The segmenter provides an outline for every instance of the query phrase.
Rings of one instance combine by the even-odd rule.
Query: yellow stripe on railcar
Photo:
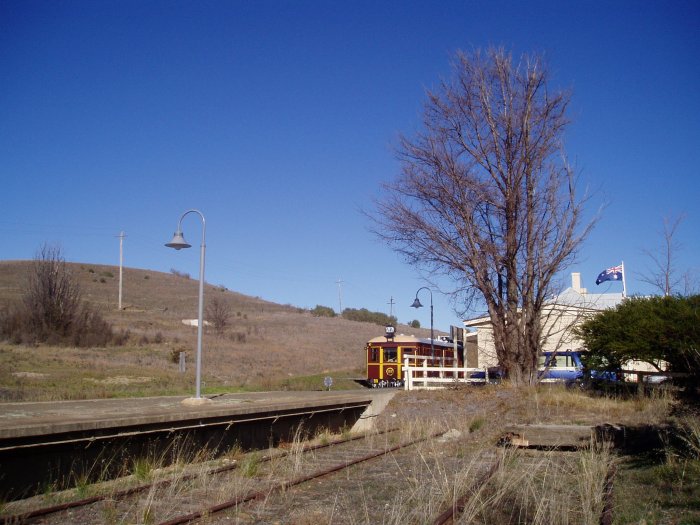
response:
[[[373,338],[367,343],[365,349],[366,353],[367,375],[366,384],[374,388],[385,387],[398,387],[403,386],[403,375],[402,368],[405,358],[408,357],[410,366],[422,365],[427,359],[427,366],[438,366],[447,362],[451,363],[454,355],[454,344],[436,338],[431,342],[431,338],[419,338],[412,335],[396,335],[388,332],[385,336]],[[412,356],[425,358],[423,359],[411,359]]]

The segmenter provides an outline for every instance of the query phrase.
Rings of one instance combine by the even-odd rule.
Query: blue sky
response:
[[[450,73],[450,58],[456,50],[503,46],[515,53],[544,53],[550,66],[552,89],[567,88],[573,92],[565,149],[580,173],[582,185],[596,191],[589,207],[592,216],[607,201],[600,223],[582,249],[579,263],[564,272],[579,271],[590,291],[619,291],[620,283],[594,284],[599,271],[625,260],[629,293],[648,293],[652,290],[637,277],[651,268],[642,250],[660,248],[663,216],[686,214],[676,239],[683,245],[677,256],[679,269],[699,271],[700,123],[700,2],[691,1],[580,2],[372,1],[62,1],[0,0],[0,168],[2,199],[0,259],[31,259],[43,242],[60,244],[68,261],[118,264],[118,232],[125,231],[125,266],[198,274],[201,222],[189,215],[182,226],[193,250],[177,252],[164,248],[185,209],[200,208],[207,220],[206,281],[264,299],[306,307],[320,304],[338,308],[340,278],[343,306],[389,312],[390,297],[399,320],[429,324],[429,311],[409,308],[417,289],[425,284],[415,271],[371,234],[363,210],[370,210],[382,182],[395,178],[399,167],[393,152],[399,133],[411,134],[419,125],[426,91]],[[435,325],[443,329],[460,321],[445,298],[435,290]]]

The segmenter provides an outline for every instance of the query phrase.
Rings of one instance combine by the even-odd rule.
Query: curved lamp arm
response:
[[[183,213],[178,222],[177,230],[170,242],[165,244],[165,246],[178,250],[191,247],[191,245],[185,241],[181,226],[184,217],[191,213],[198,214],[202,222],[202,232],[200,256],[199,295],[198,318],[197,348],[196,363],[196,394],[195,399],[201,399],[201,369],[202,345],[204,290],[205,254],[205,248],[206,222],[203,214],[198,209],[190,209]]]
[[[432,290],[427,287],[422,287],[417,290],[415,299],[411,307],[418,308],[423,306],[420,302],[418,297],[418,293],[423,290],[427,290],[430,294],[430,312],[431,334],[431,357],[434,362],[435,355],[434,347],[433,308],[433,299]]]

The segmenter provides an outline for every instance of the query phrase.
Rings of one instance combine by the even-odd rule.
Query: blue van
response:
[[[538,369],[538,381],[543,383],[558,382],[563,382],[567,384],[571,384],[582,380],[584,376],[583,367],[579,352],[571,351],[562,351],[560,352],[544,352],[539,356]]]
[[[580,352],[576,351],[566,350],[567,351],[543,352],[538,359],[538,370],[537,381],[543,383],[564,383],[567,385],[572,385],[576,383],[582,383],[584,378],[584,366],[582,361]],[[614,372],[591,370],[589,378],[605,381],[615,381],[617,376]],[[498,367],[489,368],[489,379],[493,382],[499,382],[503,377],[503,371]],[[485,376],[484,372],[476,372],[471,375],[472,378],[482,378]]]

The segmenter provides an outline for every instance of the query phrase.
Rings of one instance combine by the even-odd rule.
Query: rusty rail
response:
[[[151,483],[144,484],[105,495],[98,495],[41,508],[18,514],[0,517],[0,525],[12,525],[26,523],[32,519],[46,516],[67,510],[87,506],[107,499],[122,500],[139,493],[155,488],[164,487],[172,483],[172,478]],[[367,438],[367,433],[347,438],[304,447],[303,451],[308,452]],[[189,481],[204,475],[215,475],[238,468],[238,463],[210,469],[203,473],[195,473],[182,476],[177,479],[180,481]],[[398,428],[392,428],[373,433],[372,435],[380,435],[394,432]],[[261,458],[262,462],[271,461],[272,455],[266,455]],[[290,454],[286,451],[275,457],[280,458]]]
[[[161,523],[158,525],[181,525],[237,506],[245,503],[265,498],[273,493],[280,492],[290,488],[307,482],[342,470],[354,465],[374,459],[403,448],[408,447],[423,442],[441,435],[445,432],[440,431],[425,438],[419,438],[409,442],[399,444],[379,452],[374,453],[304,476],[291,480],[282,482],[274,486],[262,491],[257,491],[242,497],[233,499],[189,514],[176,517]]]

